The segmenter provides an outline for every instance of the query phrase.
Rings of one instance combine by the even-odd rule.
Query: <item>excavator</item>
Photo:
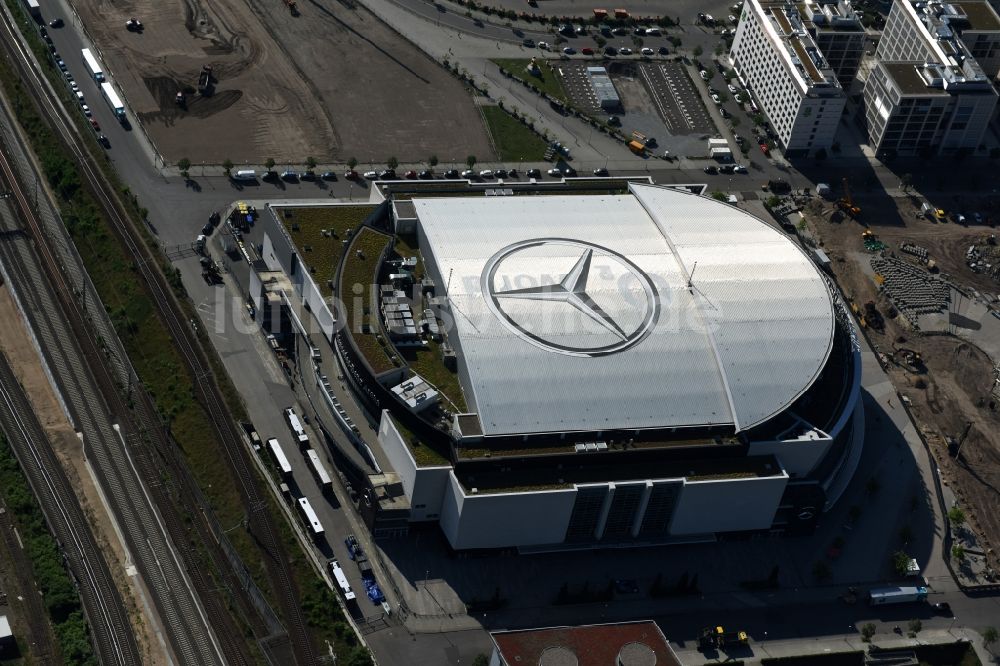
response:
[[[857,206],[854,202],[849,189],[848,179],[845,176],[842,181],[844,193],[844,195],[837,203],[838,207],[847,215],[853,219],[857,217],[861,212],[861,208]]]

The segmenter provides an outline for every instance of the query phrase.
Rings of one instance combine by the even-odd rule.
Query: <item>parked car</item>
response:
[[[735,93],[734,96],[734,100],[737,104],[741,104],[742,105],[744,100],[740,93]]]
[[[386,169],[378,172],[378,178],[381,180],[396,180],[397,178],[396,174],[394,169]]]
[[[700,70],[699,75],[703,80],[708,81],[710,77],[709,76],[708,72],[705,70]]]
[[[716,94],[712,93],[711,98],[716,105],[721,105],[721,99],[718,94]]]
[[[589,47],[585,47],[581,49],[581,53],[584,55],[590,56],[594,55],[594,49]]]
[[[730,14],[728,17],[729,22],[734,25],[738,23],[738,18],[734,15]]]
[[[655,51],[651,48],[647,47],[643,47],[640,51],[642,55],[647,56],[651,56],[655,54]]]
[[[638,36],[645,36],[647,33],[646,27],[639,26],[634,29],[634,34]]]
[[[932,608],[935,614],[943,615],[947,617],[952,617],[953,614],[949,602],[939,602],[932,605]]]
[[[67,67],[65,63],[62,59],[57,59],[56,63],[59,69],[63,71],[67,71]]]
[[[479,172],[479,177],[485,179],[490,179],[494,178],[494,173],[492,170],[486,169]]]
[[[82,107],[83,113],[84,111],[85,116],[90,117],[92,114],[90,107],[86,104],[83,104]]]
[[[549,50],[549,45],[547,42],[543,41],[539,41],[537,45],[537,47],[541,50]]]
[[[552,168],[547,171],[547,175],[554,177],[562,177],[563,175],[562,171],[558,168]]]
[[[409,170],[404,173],[404,178],[409,179],[416,179],[417,177],[417,172],[413,170]]]
[[[746,166],[741,164],[739,164],[734,166],[734,172],[740,174],[744,174],[748,173],[748,170]]]
[[[620,47],[618,52],[621,55],[627,56],[632,54],[632,50],[628,47]]]
[[[535,43],[533,39],[529,38],[525,38],[522,42],[523,46],[527,47],[528,48],[533,48],[535,47]]]
[[[299,175],[296,171],[290,170],[286,170],[281,173],[281,179],[290,182],[294,182],[299,180]]]
[[[714,166],[708,166],[703,169],[705,173],[710,175],[714,175],[718,174],[718,168]]]
[[[606,46],[604,50],[604,54],[607,56],[616,56],[617,54],[617,50],[615,47],[611,46]]]
[[[494,172],[495,177],[499,179],[504,179],[508,177],[508,171],[505,169],[499,169]]]
[[[363,175],[364,179],[370,180],[374,180],[378,178],[378,173],[375,171],[366,171]]]
[[[475,178],[477,176],[476,172],[470,169],[466,169],[468,170],[463,170],[460,174],[462,178],[471,179]]]
[[[532,168],[526,171],[526,176],[529,178],[540,178],[542,174],[540,169],[536,168]]]
[[[649,36],[660,36],[661,34],[660,29],[656,27],[646,28],[646,35]]]
[[[628,29],[620,26],[613,29],[612,32],[615,35],[623,36],[628,34]]]
[[[300,175],[301,179],[305,181],[313,181],[317,178],[315,172],[311,170],[307,170]]]
[[[609,172],[606,168],[600,167],[602,168],[597,168],[593,170],[593,175],[599,177],[605,177],[609,176]]]
[[[731,83],[729,83],[727,87],[730,92],[730,93],[734,93],[734,94],[738,92],[738,88],[736,88],[736,86]]]
[[[770,150],[767,144],[765,143],[760,143],[759,146],[760,150],[767,156],[769,156],[769,150]]]
[[[110,142],[105,135],[101,134],[98,138],[98,141],[104,148],[109,149],[110,147]]]
[[[325,172],[320,175],[322,180],[329,181],[336,181],[338,176],[333,172]],[[354,173],[354,177],[356,177],[356,172],[350,172]]]
[[[621,121],[619,117],[613,115],[608,117],[608,124],[612,126],[616,126],[616,127],[621,125]]]
[[[356,180],[360,177],[356,170],[347,170],[344,175],[345,179],[350,180]]]
[[[64,26],[64,22],[62,18],[57,17],[48,22],[49,27],[56,28],[60,28]]]
[[[459,177],[459,171],[456,169],[450,169],[444,172],[444,179],[455,179]]]
[[[426,180],[433,179],[434,175],[432,171],[428,170],[423,170],[419,172],[418,177],[419,179]]]
[[[90,118],[90,123],[92,127],[95,131],[100,131],[100,127],[98,122],[95,118]]]
[[[562,170],[563,175],[567,177],[577,177],[577,172],[574,167],[568,166],[564,166]]]
[[[576,49],[572,47],[566,47],[562,50],[565,55],[575,55],[576,53]]]
[[[665,55],[669,54],[669,49],[665,46],[660,46],[658,49],[658,53],[661,55]]]

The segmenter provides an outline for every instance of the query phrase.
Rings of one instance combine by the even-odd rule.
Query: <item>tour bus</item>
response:
[[[356,595],[352,590],[346,576],[336,560],[330,561],[330,569],[338,588],[345,600],[349,602],[356,599]]]
[[[268,444],[275,464],[283,477],[287,478],[292,475],[292,469],[288,460],[280,444],[277,439],[273,438],[268,440]]]
[[[309,440],[303,428],[299,418],[292,407],[288,407],[284,411],[285,420],[299,445],[300,449],[305,449],[309,448]]]
[[[307,525],[309,532],[314,539],[320,539],[324,534],[324,529],[310,503],[307,497],[300,497],[297,501],[304,520]]]
[[[306,451],[306,455],[309,461],[311,471],[317,483],[324,492],[329,492],[332,488],[332,481],[329,473],[316,451],[310,448]]]

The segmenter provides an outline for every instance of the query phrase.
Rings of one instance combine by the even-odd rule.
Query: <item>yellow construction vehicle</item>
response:
[[[856,217],[860,214],[861,210],[853,201],[849,187],[848,180],[845,176],[842,181],[844,193],[844,195],[837,203],[838,207],[847,215],[852,218]]]

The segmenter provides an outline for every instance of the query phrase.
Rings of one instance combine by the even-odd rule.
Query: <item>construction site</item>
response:
[[[125,94],[126,102],[167,163],[186,157],[193,163],[258,163],[269,157],[281,163],[303,163],[308,155],[322,162],[345,162],[352,156],[363,162],[384,162],[390,155],[404,161],[422,161],[434,153],[442,160],[463,161],[470,152],[484,161],[495,157],[481,117],[469,93],[458,80],[366,10],[353,2],[337,3],[328,8],[317,5],[300,6],[293,0],[154,2],[147,0],[123,6],[91,0],[73,3],[105,66]],[[139,16],[139,29],[128,22]]]
[[[803,234],[817,244],[830,259],[829,265],[857,319],[936,460],[944,484],[951,488],[979,545],[986,581],[994,580],[992,572],[1000,570],[994,551],[1000,539],[1000,390],[997,383],[1000,354],[1000,282],[996,280],[999,255],[992,227],[955,224],[956,215],[932,206],[918,196],[890,197],[853,197],[846,182],[835,195],[811,199],[801,211],[805,221]]]

